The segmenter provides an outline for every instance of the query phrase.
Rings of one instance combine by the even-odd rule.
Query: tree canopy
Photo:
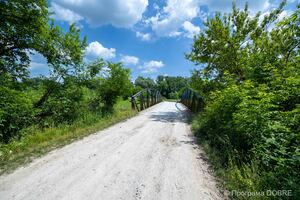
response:
[[[195,121],[195,130],[197,130],[197,136],[208,143],[218,157],[219,164],[226,167],[227,186],[230,190],[245,189],[259,191],[269,188],[276,190],[288,189],[293,190],[293,197],[299,196],[299,186],[300,178],[298,172],[299,164],[300,128],[300,59],[299,48],[300,6],[290,15],[279,21],[279,16],[285,5],[285,0],[279,7],[263,17],[259,13],[254,16],[250,15],[247,4],[243,10],[239,9],[234,5],[231,13],[222,15],[218,13],[212,18],[207,20],[203,31],[195,37],[191,52],[185,56],[196,64],[201,66],[201,70],[194,70],[189,84],[205,98],[205,106],[204,110]]]
[[[30,57],[31,54],[39,53],[45,57],[48,63],[52,68],[53,72],[62,76],[70,72],[79,70],[79,64],[82,60],[83,54],[83,50],[86,45],[86,40],[81,41],[79,29],[74,25],[70,26],[69,32],[65,33],[57,26],[55,26],[53,21],[49,23],[50,20],[47,2],[46,0],[40,0],[36,1],[30,0],[13,0],[9,1],[0,1],[0,16],[1,20],[0,25],[0,75],[9,74],[13,79],[24,78],[28,76],[28,69],[31,60]]]
[[[80,35],[80,31],[75,24],[70,25],[69,30],[65,31],[55,24],[50,18],[50,14],[48,8],[48,2],[45,0],[11,0],[9,1],[0,1],[0,118],[0,142],[7,143],[14,139],[20,138],[27,128],[34,126],[41,128],[52,126],[57,126],[64,123],[71,123],[91,115],[105,115],[108,111],[113,113],[113,107],[118,99],[122,97],[127,97],[131,91],[132,85],[130,81],[130,70],[124,68],[121,63],[117,63],[107,62],[100,58],[96,61],[91,63],[84,63],[83,58],[86,45],[86,38]],[[29,68],[33,54],[39,54],[46,58],[50,73],[48,77],[29,78]]]

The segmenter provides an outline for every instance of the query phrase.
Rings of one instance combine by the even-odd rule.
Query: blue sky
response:
[[[85,61],[88,62],[92,61],[98,57],[102,57],[106,60],[115,62],[122,61],[126,67],[131,68],[133,80],[140,75],[153,78],[160,74],[174,76],[189,76],[191,70],[197,68],[192,63],[186,60],[184,54],[190,51],[193,40],[193,36],[204,29],[203,22],[217,11],[222,12],[229,12],[232,5],[232,0],[49,0],[50,10],[54,13],[52,17],[58,25],[65,29],[72,23],[76,23],[81,29],[82,37],[87,36],[88,42],[88,46],[85,52]],[[280,0],[250,0],[249,5],[250,13],[253,14],[260,10],[263,16],[279,5]],[[31,72],[31,76],[46,75],[49,73],[49,69],[44,58],[40,55],[32,55]],[[300,0],[288,0],[288,3],[280,17],[282,18],[290,14],[296,7]],[[246,0],[236,0],[237,6],[242,8],[245,4]]]

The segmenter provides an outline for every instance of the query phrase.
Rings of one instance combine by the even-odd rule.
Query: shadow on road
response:
[[[190,136],[189,135],[188,140],[184,140],[180,141],[180,143],[187,144],[187,145],[191,145],[193,149],[200,149],[200,147],[196,137]],[[198,153],[196,159],[202,160],[206,162],[208,162],[209,161],[207,156],[206,156],[204,152],[199,152],[199,155]]]
[[[173,105],[175,105],[176,110],[172,111],[162,112],[158,112],[150,115],[150,119],[154,120],[152,121],[157,121],[167,123],[182,122],[186,123],[190,123],[190,113],[187,109],[183,109],[185,108],[178,105],[180,104],[177,102]]]
[[[182,114],[178,112],[174,111],[175,112],[168,111],[170,112],[161,112],[150,115],[150,119],[154,121],[157,121],[166,123],[183,122],[187,122],[187,117]]]
[[[177,102],[173,105],[175,105],[176,110],[172,111],[161,112],[157,112],[150,115],[150,119],[154,120],[152,121],[157,121],[167,123],[182,122],[187,123],[189,118],[188,117],[189,113],[185,108],[178,105],[181,105]]]

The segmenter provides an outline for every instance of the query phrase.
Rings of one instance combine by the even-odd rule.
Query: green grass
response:
[[[238,166],[236,164],[232,163],[225,167],[221,162],[221,159],[217,150],[213,148],[205,141],[198,139],[198,143],[202,148],[206,154],[209,160],[209,162],[213,169],[214,174],[217,179],[219,188],[223,193],[227,193],[226,196],[230,199],[245,200],[247,199],[258,200],[263,198],[259,196],[235,196],[235,193],[231,191],[245,191],[249,192],[262,191],[257,188],[257,183],[256,183],[259,178],[258,172],[257,165],[253,164]]]
[[[237,200],[244,200],[249,199],[254,200],[269,199],[268,197],[254,196],[241,195],[237,196],[236,195],[235,191],[242,191],[251,192],[255,192],[264,191],[264,189],[259,188],[258,182],[260,178],[258,174],[259,171],[258,166],[255,162],[246,164],[238,165],[230,160],[228,164],[222,163],[222,155],[220,155],[220,150],[217,149],[210,146],[208,141],[204,138],[198,136],[197,139],[197,143],[201,146],[208,158],[209,163],[213,170],[213,172],[217,180],[218,186],[220,190],[227,198]],[[197,136],[197,120],[197,116],[193,116],[192,123],[192,129],[193,133]]]
[[[135,115],[137,112],[131,109],[130,101],[120,101],[114,106],[115,112],[109,115],[104,117],[100,117],[99,115],[88,114],[83,116],[83,120],[77,121],[70,125],[62,125],[58,127],[52,127],[42,130],[32,126],[20,140],[15,140],[7,144],[0,144],[0,174],[7,173],[12,171],[21,165],[23,165],[30,162],[34,159],[46,154],[52,150],[63,146],[80,139],[88,135],[96,132]]]

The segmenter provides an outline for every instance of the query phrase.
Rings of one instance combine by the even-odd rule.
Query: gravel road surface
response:
[[[191,135],[190,128],[186,121],[188,112],[180,103],[170,102],[163,102],[141,112],[137,116],[75,142],[60,149],[55,150],[25,166],[18,169],[12,173],[0,177],[0,199],[39,200],[56,200],[60,199],[75,200],[95,199],[100,200],[132,200],[136,199],[157,200],[192,200],[223,199],[216,187],[216,182],[211,174],[203,152],[195,143]]]

